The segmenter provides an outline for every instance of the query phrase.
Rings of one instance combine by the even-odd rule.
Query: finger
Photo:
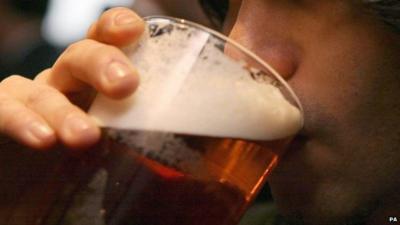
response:
[[[135,13],[131,10],[126,8],[120,7],[116,7],[118,8],[113,8],[103,13],[99,20],[93,24],[90,28],[88,32],[87,37],[107,44],[115,45],[121,47],[130,44],[136,43],[142,33],[143,33],[145,25],[144,21]]]
[[[71,93],[81,92],[82,90],[91,89],[90,85],[72,76],[65,76],[54,78],[54,82],[52,76],[52,69],[50,68],[45,70],[44,70],[37,75],[34,79],[35,83],[48,84],[46,85],[54,84],[54,87],[58,89],[62,92],[66,94]]]
[[[100,137],[100,130],[92,119],[80,109],[74,105],[70,103],[68,99],[61,93],[57,90],[49,86],[37,83],[25,78],[17,76],[12,76],[3,81],[5,93],[9,93],[9,95],[20,101],[28,108],[42,117],[55,131],[59,139],[68,146],[74,149],[79,149],[88,147],[97,142]]]
[[[96,95],[95,90],[87,84],[75,78],[72,78],[76,81],[72,81],[62,82],[63,90],[59,89],[62,93],[64,93],[67,97],[73,104],[78,106],[86,112],[89,108]],[[48,85],[52,85],[49,80],[51,76],[51,69],[46,69],[40,73],[35,77],[34,82]],[[66,86],[69,85],[69,87]]]
[[[2,93],[4,94],[0,94],[0,133],[5,134],[22,143],[32,148],[37,149],[46,149],[55,143],[56,139],[56,135],[54,131],[41,116],[38,115],[31,110],[26,107],[25,105],[6,94]]]
[[[84,88],[88,84],[93,87],[98,91],[112,98],[123,98],[133,93],[138,86],[139,78],[136,71],[131,64],[130,61],[118,48],[87,39],[76,43],[70,46],[57,60],[50,73],[47,71],[47,78],[39,78],[47,81],[49,85],[53,86],[64,93],[75,91],[80,88]]]

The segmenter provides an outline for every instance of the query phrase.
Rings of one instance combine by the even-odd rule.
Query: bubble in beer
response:
[[[201,176],[198,172],[205,167],[202,164],[202,157],[198,149],[192,148],[185,143],[184,139],[172,133],[156,132],[146,132],[130,130],[122,130],[108,129],[106,130],[108,138],[126,146],[140,154],[154,160],[158,161],[164,165],[172,167],[184,172]]]

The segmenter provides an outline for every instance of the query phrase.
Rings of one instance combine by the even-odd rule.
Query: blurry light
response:
[[[48,8],[43,22],[42,29],[43,37],[52,44],[59,47],[64,47],[71,43],[72,43],[85,37],[87,30],[90,26],[107,7],[124,6],[128,7],[132,5],[135,0],[50,0]]]

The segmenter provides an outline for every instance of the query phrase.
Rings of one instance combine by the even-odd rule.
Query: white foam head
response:
[[[98,95],[89,112],[102,126],[115,128],[154,131],[164,131],[187,134],[248,139],[255,140],[274,140],[288,137],[296,133],[302,126],[302,112],[286,100],[278,87],[274,86],[273,78],[266,78],[262,81],[256,80],[250,75],[249,70],[244,67],[244,63],[239,63],[226,55],[219,46],[219,39],[202,30],[180,25],[165,26],[166,21],[160,18],[152,29],[144,34],[137,48],[126,49],[127,54],[131,59],[140,74],[140,85],[137,91],[130,97],[124,100],[112,100],[102,95]]]

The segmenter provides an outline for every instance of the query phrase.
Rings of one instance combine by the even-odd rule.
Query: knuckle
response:
[[[0,94],[0,132],[9,133],[18,130],[18,126],[19,128],[23,123],[23,121],[27,121],[30,120],[31,116],[29,112],[22,107],[18,107],[18,103],[17,105],[15,100],[3,94]]]
[[[67,47],[63,54],[68,55],[73,55],[77,53],[81,53],[82,51],[86,51],[88,47],[93,45],[97,43],[97,42],[91,39],[86,39],[79,41],[71,44]]]
[[[58,59],[52,68],[54,73],[68,72],[68,73],[72,72],[68,69],[74,67],[74,65],[79,65],[86,62],[83,62],[87,60],[91,57],[83,57],[83,55],[87,56],[88,52],[92,51],[93,47],[96,46],[96,41],[90,39],[86,39],[81,41],[80,41],[70,44],[64,51]]]
[[[99,46],[93,53],[96,63],[97,64],[104,64],[109,62],[116,58],[117,58],[121,57],[121,53],[122,54],[118,48],[114,46],[109,46],[103,45],[105,46]]]
[[[25,110],[21,109],[17,109],[12,112],[12,116],[8,115],[4,116],[0,121],[0,131],[7,133],[8,133],[19,130],[23,124],[28,123],[29,120],[31,120],[31,117],[29,113]]]
[[[43,102],[50,101],[60,95],[60,93],[55,89],[51,87],[43,85],[38,85],[26,99],[25,101],[25,105],[28,107],[35,107],[40,106]]]
[[[0,94],[0,121],[3,121],[5,117],[6,119],[7,117],[7,115],[4,115],[6,111],[8,111],[9,110],[11,105],[13,105],[14,101],[16,101],[4,94]],[[1,127],[1,123],[0,125]]]
[[[76,106],[68,102],[65,102],[65,103],[57,105],[53,110],[52,108],[52,115],[49,116],[49,120],[50,120],[52,124],[56,124],[56,127],[62,127],[62,126],[65,122],[67,117],[71,115],[82,114],[81,110]]]
[[[34,81],[40,81],[38,82],[46,81],[50,75],[52,70],[53,69],[50,68],[46,69],[41,72],[37,75],[35,76]]]
[[[76,52],[76,50],[80,48],[81,44],[81,41],[77,42],[75,42],[67,46],[63,53],[63,55],[68,55],[72,53]]]
[[[79,111],[79,110],[75,105],[69,104],[63,104],[59,106],[55,109],[55,113],[60,116],[61,120],[64,120],[68,115],[78,113]]]
[[[9,112],[14,108],[15,102],[16,100],[12,98],[7,94],[3,92],[0,92],[0,133],[6,132],[13,124],[14,118],[20,118],[18,114],[19,113],[14,113],[10,114]]]
[[[3,93],[0,92],[0,111],[4,108],[5,108],[11,103],[12,99],[13,98],[10,98],[7,94]]]
[[[65,50],[59,57],[52,67],[52,71],[56,74],[60,73],[60,71],[63,71],[70,66],[70,60],[68,59],[73,59],[73,52],[75,52],[76,51],[71,48],[76,48],[69,45]],[[69,72],[68,69],[67,72]]]
[[[85,71],[92,74],[99,72],[103,67],[105,65],[109,63],[114,59],[122,58],[121,57],[123,53],[118,49],[118,48],[114,46],[97,43],[96,45],[92,45],[92,47],[91,48],[87,48],[86,53],[87,58],[81,61],[83,71]]]
[[[9,76],[1,81],[0,86],[12,86],[10,87],[17,85],[19,85],[17,84],[23,81],[28,79],[23,77],[24,76],[18,75],[12,75],[10,76]]]

